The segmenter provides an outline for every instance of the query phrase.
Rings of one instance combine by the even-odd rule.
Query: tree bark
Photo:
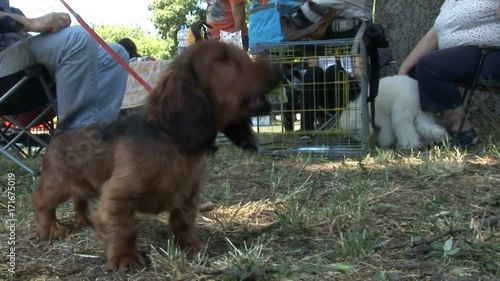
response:
[[[375,21],[383,25],[385,29],[386,35],[390,43],[388,51],[392,54],[396,64],[392,66],[388,67],[383,70],[383,75],[393,75],[397,73],[398,69],[402,62],[423,36],[433,25],[436,18],[440,11],[440,8],[444,0],[421,0],[417,1],[411,0],[377,0],[376,4]]]

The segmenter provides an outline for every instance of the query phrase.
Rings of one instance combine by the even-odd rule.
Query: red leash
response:
[[[152,87],[135,72],[127,63],[122,60],[114,50],[110,48],[108,44],[93,31],[90,27],[64,0],[60,0],[61,2],[70,12],[77,20],[88,33],[107,51],[121,66],[137,80],[140,84],[144,86],[144,88],[150,92],[152,92]]]

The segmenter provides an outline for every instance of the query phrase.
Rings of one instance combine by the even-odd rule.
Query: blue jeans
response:
[[[125,91],[128,74],[81,26],[72,26],[55,33],[46,33],[35,36],[28,39],[28,44],[36,60],[47,67],[48,71],[56,79],[58,110],[58,126],[65,128],[76,128],[99,122],[109,122],[118,118]],[[109,44],[125,62],[129,62],[129,55],[122,46],[117,44]]]

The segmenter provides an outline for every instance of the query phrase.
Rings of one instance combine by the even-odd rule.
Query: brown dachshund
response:
[[[38,235],[43,238],[56,238],[66,235],[66,230],[58,224],[55,213],[56,207],[70,198],[74,203],[75,221],[77,225],[88,224],[89,200],[100,197],[98,208],[92,218],[99,235],[103,239],[108,261],[108,268],[123,271],[129,267],[143,265],[144,261],[135,248],[137,232],[134,222],[134,212],[156,214],[169,211],[169,226],[179,247],[193,254],[202,249],[202,243],[196,238],[195,221],[207,155],[214,151],[217,131],[223,132],[235,143],[244,148],[255,149],[255,141],[250,124],[250,115],[271,109],[265,97],[282,80],[279,72],[263,61],[252,62],[246,53],[236,47],[214,41],[206,41],[191,46],[177,58],[147,99],[144,112],[107,124],[99,124],[80,129],[67,130],[54,137],[44,157],[38,189],[34,192],[32,200],[38,223]]]

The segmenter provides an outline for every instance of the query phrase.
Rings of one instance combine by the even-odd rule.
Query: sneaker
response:
[[[477,130],[475,128],[471,128],[471,129],[467,131],[459,132],[448,131],[449,143],[456,146],[461,147],[465,147],[474,144],[478,141],[479,137]]]

